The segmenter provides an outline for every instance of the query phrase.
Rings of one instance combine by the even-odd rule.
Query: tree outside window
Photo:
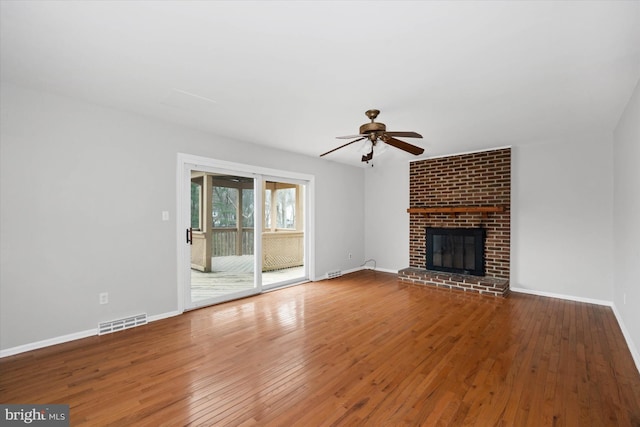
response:
[[[265,207],[264,218],[265,228],[267,229],[271,229],[271,207],[272,193],[271,189],[266,189],[265,192],[264,201]]]
[[[295,210],[296,204],[296,188],[287,188],[285,189],[280,189],[276,190],[276,200],[277,228],[290,229],[295,229],[295,218],[296,214]]]
[[[221,227],[236,228],[236,217],[238,198],[238,189],[232,188],[215,186],[213,189],[213,196],[212,223],[214,227]]]
[[[298,202],[297,197],[299,197],[298,190],[296,185],[283,183],[267,182],[265,186],[264,199],[264,221],[265,229],[273,231],[278,229],[291,230],[296,230],[296,216],[297,214],[296,209]]]
[[[191,182],[191,219],[190,223],[192,229],[197,230],[201,230],[201,223],[200,219],[201,217],[202,185],[199,183]]]
[[[254,228],[254,189],[242,189],[242,227],[247,228]]]
[[[241,191],[242,197],[242,222],[241,226],[245,228],[252,228],[254,225],[254,189],[243,189],[215,186],[213,189],[214,194],[212,216],[213,214],[213,226],[218,227],[237,228],[237,215],[239,194]]]

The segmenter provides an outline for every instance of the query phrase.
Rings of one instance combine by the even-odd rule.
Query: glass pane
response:
[[[464,249],[463,240],[463,236],[454,235],[452,240],[453,242],[453,246],[452,250],[453,254],[453,268],[459,269],[463,269],[464,262],[463,261],[464,254],[463,247]]]
[[[433,235],[432,240],[433,238],[433,265],[436,266],[441,267],[443,266],[442,261],[442,236],[440,235]]]
[[[266,188],[264,197],[265,209],[264,215],[265,219],[265,228],[270,230],[271,226],[271,190]]]
[[[296,192],[295,188],[289,188],[285,189],[280,189],[276,191],[276,201],[277,223],[277,228],[295,229],[295,220]]]
[[[238,189],[234,188],[222,187],[217,186],[213,188],[213,205],[212,214],[214,227],[231,227],[235,228],[237,225],[237,221]]]
[[[242,209],[243,213],[242,224],[243,227],[254,227],[254,189],[242,189]]]
[[[262,264],[262,283],[264,288],[271,288],[286,283],[292,283],[306,276],[305,265],[304,206],[302,199],[304,192],[304,187],[289,183],[271,181],[267,181],[265,193],[265,229],[262,235],[262,247],[263,251]]]
[[[451,236],[443,236],[442,249],[443,254],[442,255],[442,266],[444,267],[451,268],[453,265],[453,258],[452,254],[453,242]]]
[[[191,228],[198,230],[201,228],[200,216],[201,210],[201,205],[202,187],[200,183],[191,182]]]
[[[472,236],[465,236],[465,245],[464,249],[465,253],[464,269],[469,270],[475,270],[475,238]]]
[[[254,178],[207,173],[201,193],[210,195],[212,200],[203,207],[202,217],[212,218],[211,224],[203,224],[204,229],[194,235],[191,247],[191,306],[198,306],[227,300],[251,294],[256,287],[254,271],[254,204]]]

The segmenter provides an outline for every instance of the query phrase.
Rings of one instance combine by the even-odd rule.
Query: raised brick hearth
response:
[[[511,152],[510,148],[501,149],[415,161],[410,164],[410,207],[414,212],[410,213],[409,267],[399,271],[399,280],[407,284],[433,286],[437,288],[458,290],[473,293],[506,296],[509,290],[510,258],[510,212]],[[426,246],[425,233],[426,227],[455,228],[482,227],[486,229],[485,250],[485,276],[481,277],[460,274],[430,271],[426,269]],[[484,214],[477,212],[433,212],[431,208],[442,208],[449,210],[461,207],[499,207],[503,210]],[[429,208],[429,214],[415,212],[416,208]]]
[[[441,272],[431,271],[423,269],[409,267],[399,271],[398,276],[401,282],[416,285],[425,286],[434,286],[441,289],[457,290],[495,296],[506,296],[509,291],[509,280],[505,279],[490,277],[482,277]]]

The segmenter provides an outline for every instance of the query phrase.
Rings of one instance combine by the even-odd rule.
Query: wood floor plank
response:
[[[573,425],[640,426],[640,377],[611,308],[515,293],[506,298],[483,297],[401,284],[393,274],[363,271],[324,281],[305,284],[194,311],[126,331],[81,340],[0,359],[0,402],[5,403],[69,403],[72,426],[284,426],[420,426],[569,426]]]

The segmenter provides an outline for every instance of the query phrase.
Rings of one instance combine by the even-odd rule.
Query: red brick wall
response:
[[[486,227],[485,256],[486,276],[508,279],[510,270],[510,217],[511,149],[501,149],[418,161],[410,163],[410,207],[477,206],[504,206],[505,210],[501,213],[489,213],[485,220],[479,213],[460,213],[453,217],[448,214],[410,214],[410,267],[425,269],[425,227]]]

